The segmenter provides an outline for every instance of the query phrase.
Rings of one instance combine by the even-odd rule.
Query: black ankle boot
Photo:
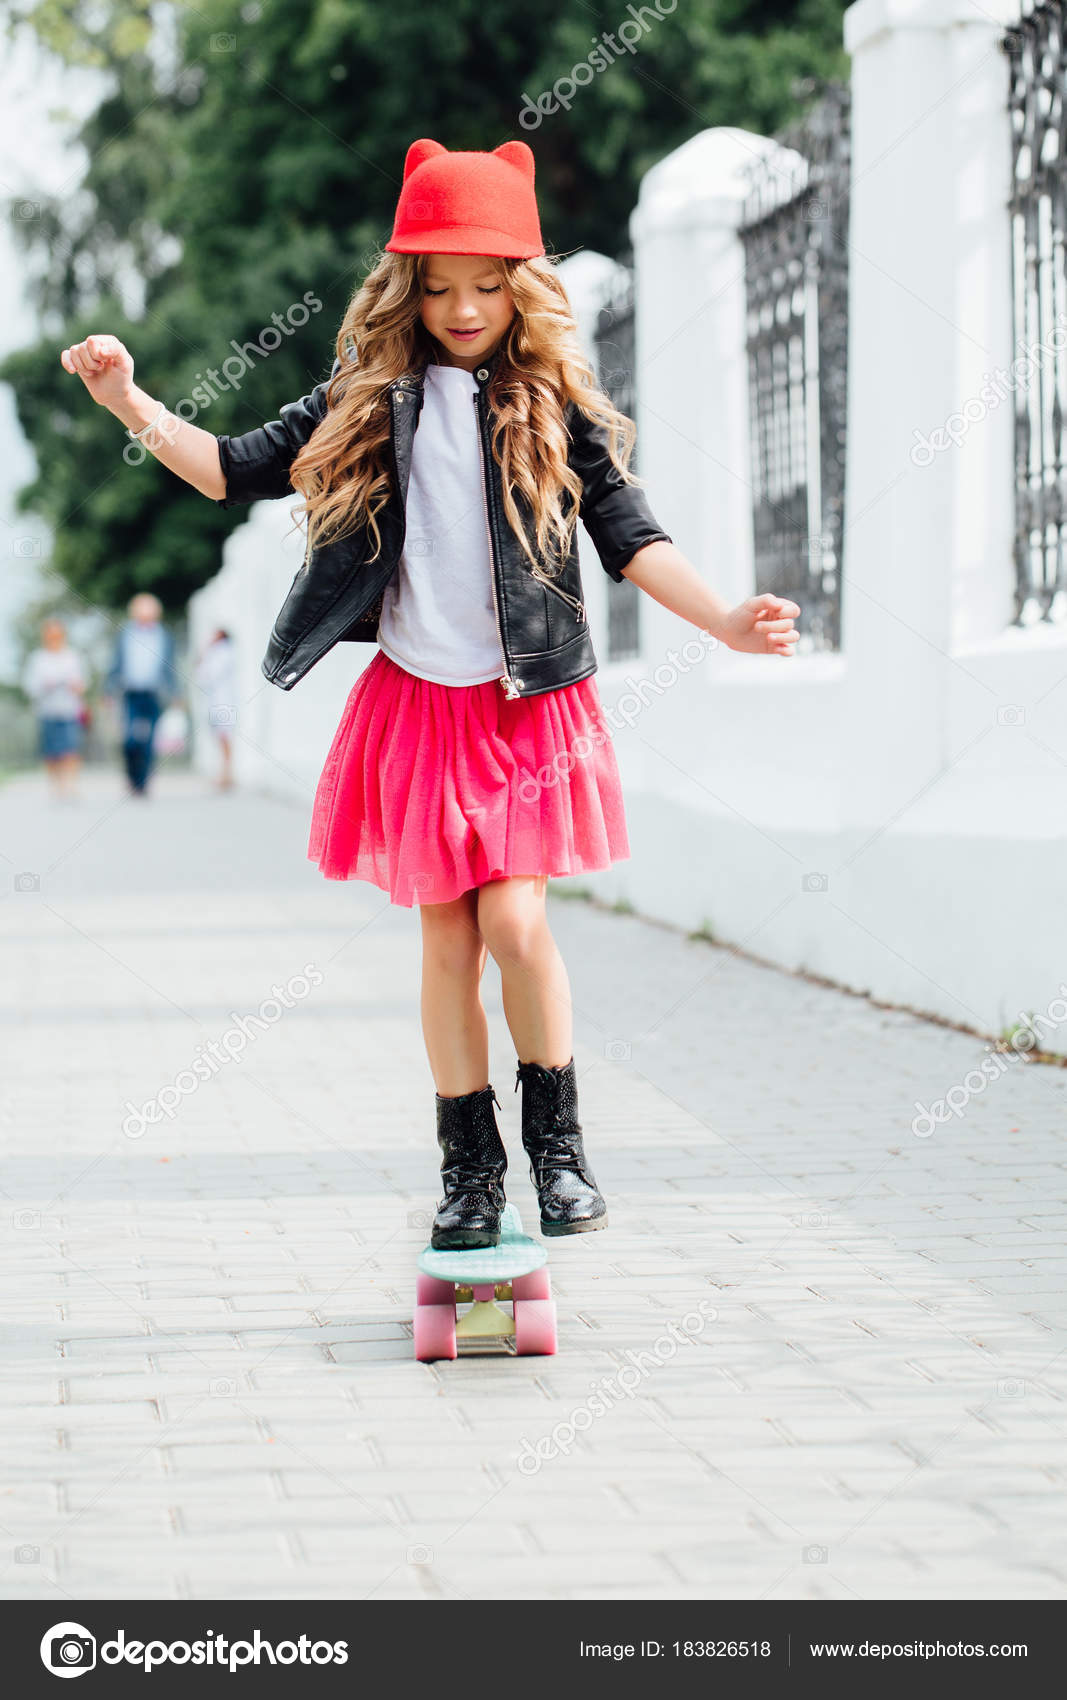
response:
[[[443,1156],[441,1170],[446,1194],[439,1204],[432,1228],[431,1246],[436,1249],[463,1249],[496,1246],[500,1238],[500,1217],[506,1200],[502,1183],[508,1160],[496,1123],[493,1104],[501,1108],[492,1085],[458,1097],[443,1097],[436,1093],[437,1137]]]
[[[551,1068],[535,1063],[517,1063],[516,1091],[522,1081],[522,1143],[531,1163],[530,1175],[538,1192],[542,1234],[552,1236],[589,1231],[607,1226],[606,1206],[584,1153],[581,1125],[578,1120],[574,1057],[566,1064]]]

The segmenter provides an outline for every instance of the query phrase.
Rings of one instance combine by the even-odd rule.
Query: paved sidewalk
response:
[[[5,1066],[0,1080],[5,1468],[0,1490],[0,1592],[4,1597],[79,1598],[1062,1598],[1067,1587],[1063,1526],[1067,1447],[1067,1071],[1019,1062],[928,1139],[911,1133],[915,1101],[939,1098],[987,1055],[983,1042],[787,976],[664,928],[559,896],[552,921],[572,976],[582,1121],[613,1226],[550,1247],[562,1338],[556,1359],[472,1359],[421,1367],[411,1353],[414,1264],[438,1190],[432,1085],[418,1022],[419,921],[367,885],[327,884],[305,858],[306,812],[257,797],[212,795],[196,777],[165,774],[151,802],[127,801],[114,775],[90,775],[81,805],[50,804],[36,777],[0,788],[0,932]],[[513,1053],[491,960],[484,981],[503,1131],[514,1157],[508,1192],[535,1219],[519,1141]],[[159,1095],[172,1112],[149,1124],[139,1112]]]

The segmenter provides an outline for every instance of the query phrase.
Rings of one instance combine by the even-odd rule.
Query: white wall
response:
[[[635,857],[599,880],[606,894],[627,897],[640,911],[691,926],[708,919],[716,935],[768,959],[983,1030],[997,1030],[1057,997],[1067,955],[1061,884],[1067,801],[1067,632],[1007,630],[1011,606],[1012,456],[1010,408],[991,412],[959,447],[922,469],[909,460],[916,429],[931,431],[981,388],[983,372],[1011,363],[1007,64],[994,43],[1012,8],[863,0],[846,14],[846,42],[853,56],[853,185],[851,198],[849,419],[842,655],[779,660],[719,653],[648,708],[634,732],[620,739]],[[741,368],[743,261],[735,230],[743,191],[737,169],[766,143],[739,131],[700,134],[647,176],[632,224],[638,274],[639,420],[642,462],[655,512],[714,586],[732,599],[752,593],[748,402]],[[644,621],[648,671],[687,627],[654,606]]]

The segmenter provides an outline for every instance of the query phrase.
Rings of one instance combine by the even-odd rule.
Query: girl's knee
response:
[[[544,948],[548,927],[542,900],[525,885],[515,890],[494,891],[492,887],[482,888],[483,895],[479,905],[479,928],[489,950],[499,964],[513,964],[539,958]]]
[[[437,965],[453,973],[478,972],[484,960],[485,942],[479,932],[475,905],[467,900],[468,893],[450,903],[420,906],[424,960],[428,957]]]

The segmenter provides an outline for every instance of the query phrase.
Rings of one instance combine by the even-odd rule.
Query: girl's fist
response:
[[[133,358],[119,339],[111,334],[93,334],[83,341],[62,350],[59,360],[66,371],[80,376],[94,401],[101,405],[112,407],[123,400],[131,388],[134,368]]]
[[[750,653],[792,656],[799,637],[793,623],[802,611],[794,601],[768,593],[764,593],[748,599],[731,611],[725,622],[724,640],[731,649]]]

